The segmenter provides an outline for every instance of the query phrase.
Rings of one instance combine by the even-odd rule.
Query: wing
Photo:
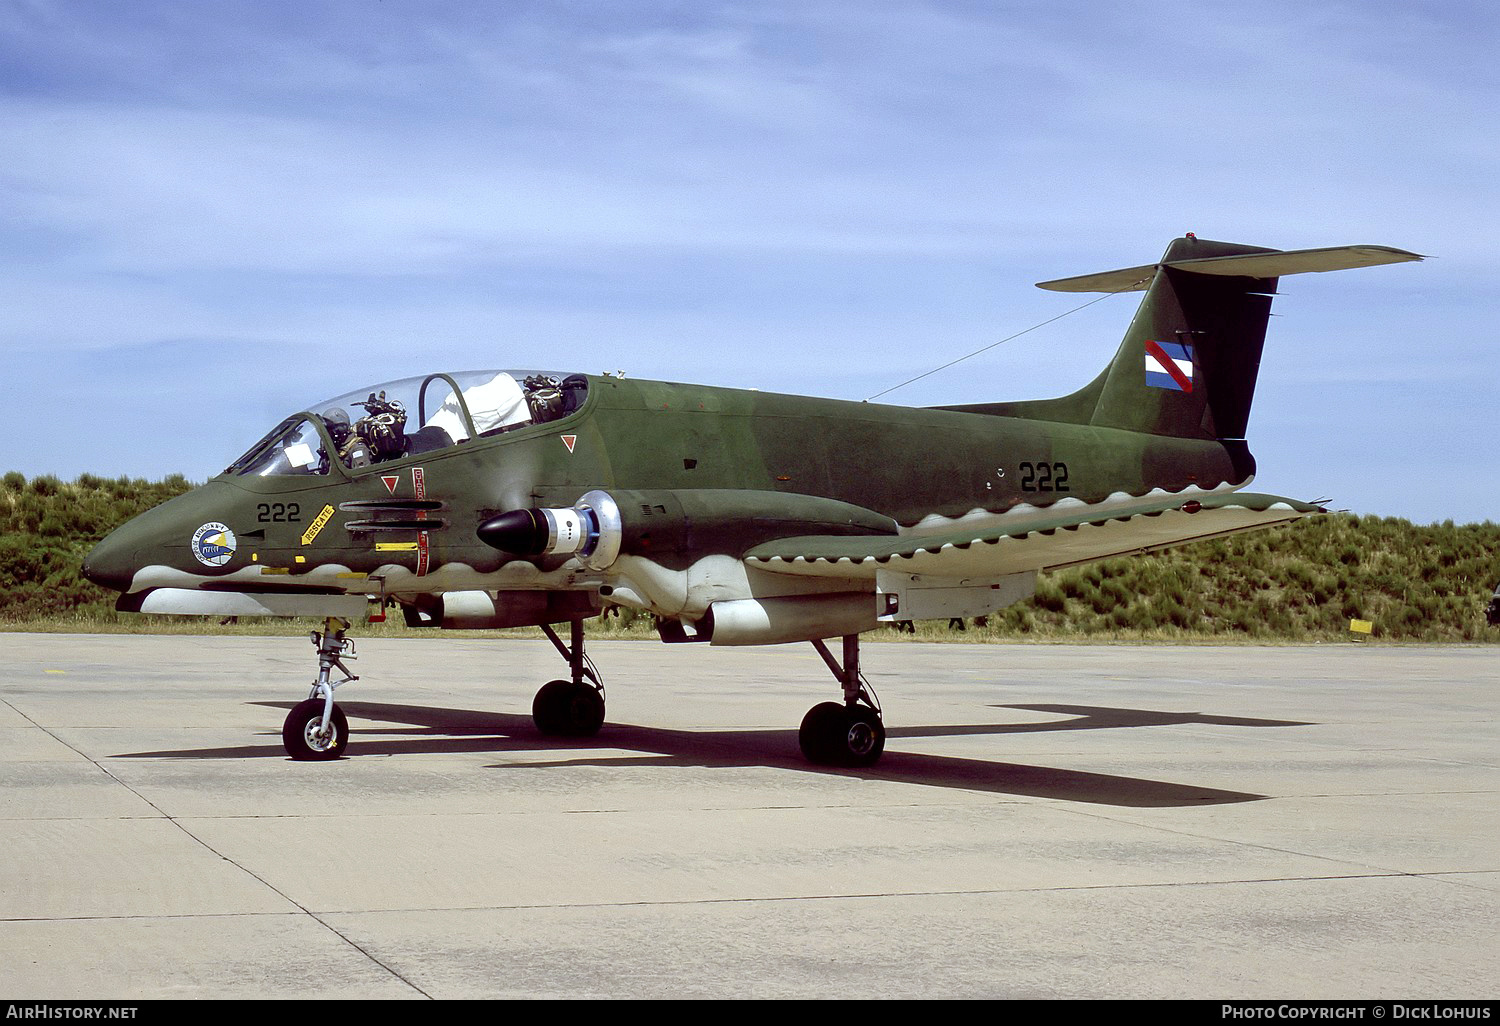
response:
[[[982,526],[964,527],[961,523],[928,533],[914,532],[895,537],[802,536],[757,545],[745,555],[746,562],[761,569],[797,575],[842,578],[874,578],[879,570],[947,578],[990,579],[1029,571],[1050,570],[1116,556],[1149,552],[1172,546],[1285,523],[1326,510],[1319,506],[1282,497],[1254,494],[1217,495],[1191,499],[1158,495],[1088,504],[1063,502],[1043,509],[1028,508],[986,519]]]

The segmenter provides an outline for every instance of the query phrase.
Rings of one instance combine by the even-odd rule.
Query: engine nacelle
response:
[[[491,518],[478,528],[478,536],[486,543],[499,550],[522,556],[574,556],[587,568],[598,571],[607,569],[619,555],[624,533],[618,504],[606,491],[594,490],[580,497],[572,508],[533,508],[509,511]]]

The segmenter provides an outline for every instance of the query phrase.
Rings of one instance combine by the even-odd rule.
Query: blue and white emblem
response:
[[[236,548],[236,540],[233,531],[222,523],[211,522],[201,526],[193,535],[191,546],[194,555],[204,565],[217,567],[225,565],[232,557]]]
[[[1144,344],[1145,354],[1145,381],[1148,386],[1191,393],[1194,385],[1194,354],[1192,345],[1164,341],[1146,340]]]

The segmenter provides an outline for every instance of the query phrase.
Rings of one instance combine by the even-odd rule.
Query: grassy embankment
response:
[[[915,635],[891,631],[888,636],[932,640],[1135,641],[1301,643],[1346,640],[1351,618],[1374,622],[1374,640],[1405,642],[1500,641],[1500,630],[1485,626],[1482,609],[1500,574],[1500,524],[1414,525],[1402,519],[1329,514],[1288,527],[1187,546],[1153,556],[1120,558],[1040,577],[1036,597],[957,630],[944,621],[917,624]],[[0,630],[291,633],[304,632],[313,621],[250,621],[224,626],[212,619],[115,614],[112,596],[81,578],[78,568],[91,545],[119,523],[191,487],[179,474],[160,482],[86,475],[68,484],[48,475],[29,480],[15,471],[0,478]],[[608,617],[592,637],[655,637],[648,616]],[[359,628],[363,634],[378,636],[433,635],[405,628],[396,616],[390,623]]]

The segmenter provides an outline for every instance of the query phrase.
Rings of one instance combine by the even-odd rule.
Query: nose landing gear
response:
[[[289,756],[295,761],[325,761],[339,758],[347,747],[349,731],[346,715],[333,702],[334,689],[357,679],[343,664],[342,657],[354,658],[352,640],[346,637],[349,621],[331,617],[326,620],[324,632],[311,632],[310,637],[319,654],[319,673],[308,698],[294,706],[284,722],[282,730],[283,745]],[[344,679],[336,682],[330,680],[335,668],[344,674]]]

